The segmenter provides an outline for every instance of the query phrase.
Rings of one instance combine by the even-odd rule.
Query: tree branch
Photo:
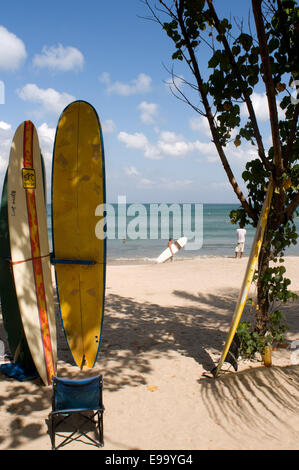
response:
[[[257,220],[257,216],[252,206],[248,203],[235,178],[219,140],[218,132],[214,122],[214,119],[204,86],[203,82],[193,48],[191,45],[185,26],[183,16],[183,9],[182,7],[184,2],[181,2],[180,7],[177,11],[177,17],[184,39],[192,65],[195,77],[198,85],[198,89],[201,96],[212,135],[214,143],[225,171],[235,193],[244,209],[255,223]]]
[[[207,0],[210,12],[215,23],[215,26],[218,32],[221,37],[223,45],[228,56],[233,70],[236,76],[239,80],[240,89],[242,91],[247,108],[254,132],[258,148],[258,154],[264,165],[271,171],[273,170],[273,166],[266,158],[262,138],[259,129],[254,109],[252,103],[251,99],[248,93],[247,85],[244,81],[231,50],[231,49],[225,36],[221,34],[221,31],[219,19],[213,5],[212,0]]]
[[[259,43],[260,53],[264,71],[264,82],[265,84],[269,110],[272,138],[274,153],[274,158],[275,170],[273,175],[277,183],[284,169],[283,165],[282,152],[280,139],[278,113],[277,109],[274,84],[272,75],[270,59],[268,51],[266,34],[265,31],[261,6],[263,0],[252,0],[252,5],[258,39]]]
[[[190,101],[177,84],[176,79],[185,84],[198,93],[198,87],[193,84],[189,82],[183,78],[177,75],[172,71],[174,70],[169,70],[164,66],[166,70],[169,74],[171,76],[172,84],[168,83],[170,82],[164,82],[169,85],[170,90],[173,96],[177,99],[187,104],[199,114],[206,117],[206,114],[197,106]],[[174,91],[173,87],[178,93],[177,95]]]

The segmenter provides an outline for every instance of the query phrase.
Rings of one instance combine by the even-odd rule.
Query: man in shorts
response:
[[[239,257],[238,256],[238,251],[240,254],[240,258],[242,258],[244,250],[245,240],[246,234],[246,230],[242,227],[244,226],[240,226],[236,231],[237,239],[237,244],[235,250],[235,258]]]

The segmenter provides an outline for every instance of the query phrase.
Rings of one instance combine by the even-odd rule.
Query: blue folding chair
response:
[[[84,436],[96,446],[101,448],[104,444],[103,435],[103,416],[104,408],[102,399],[103,381],[102,374],[94,377],[81,380],[70,380],[62,378],[53,377],[52,411],[50,415],[51,421],[51,430],[52,450],[55,450],[74,440],[78,440],[79,437]],[[70,423],[70,418],[78,415],[85,420],[82,424],[72,422],[72,427],[66,429],[71,433],[66,436],[58,433],[58,429],[67,419]],[[98,435],[98,441],[87,434],[89,430],[83,430],[85,423],[92,424]],[[55,439],[56,433],[65,439],[56,446]],[[71,432],[72,429],[75,424],[75,430]],[[63,430],[65,434],[65,428]]]

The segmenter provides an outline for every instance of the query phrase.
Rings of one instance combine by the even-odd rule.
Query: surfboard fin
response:
[[[84,366],[86,363],[85,353],[84,355],[83,353],[82,361],[80,367],[81,370],[83,370]]]
[[[230,347],[226,358],[225,361],[226,362],[230,363],[234,368],[235,371],[239,370],[238,369],[238,364],[237,360],[238,360],[240,344],[241,344],[240,339],[237,333],[236,333],[233,339],[232,343]]]
[[[224,362],[230,363],[233,367],[236,372],[238,371],[238,359],[240,346],[241,342],[239,337],[237,333],[235,334],[228,352]],[[216,377],[217,367],[216,365],[211,371],[211,372],[215,378]]]

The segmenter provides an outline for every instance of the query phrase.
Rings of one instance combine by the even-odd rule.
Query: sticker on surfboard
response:
[[[23,185],[24,189],[36,189],[36,178],[35,171],[34,169],[24,168],[22,170],[22,177]]]

